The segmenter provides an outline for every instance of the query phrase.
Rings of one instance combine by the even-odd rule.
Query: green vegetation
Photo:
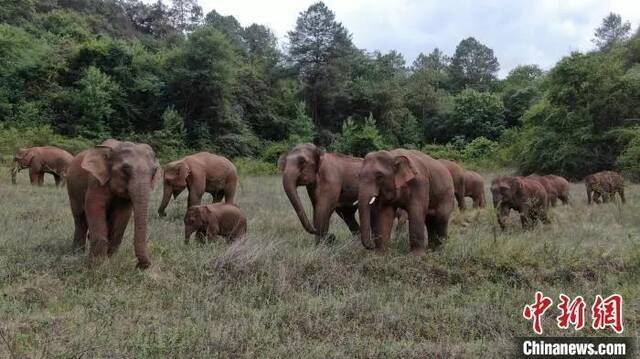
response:
[[[472,37],[461,40],[453,54],[447,55],[437,48],[419,55],[409,66],[399,51],[379,52],[355,47],[350,32],[322,1],[303,9],[286,39],[277,39],[269,29],[261,24],[241,25],[232,15],[224,16],[214,10],[204,15],[196,0],[168,0],[149,3],[138,0],[4,1],[0,6],[0,142],[5,156],[21,145],[45,144],[41,137],[33,138],[32,134],[45,131],[53,142],[75,151],[111,136],[150,143],[164,160],[205,149],[231,157],[266,161],[271,167],[281,152],[300,142],[314,142],[328,149],[362,156],[371,149],[445,147],[461,152],[480,137],[494,141],[491,151],[474,151],[462,157],[491,166],[512,166],[522,172],[559,173],[576,179],[599,169],[623,169],[631,179],[640,178],[638,157],[631,156],[637,143],[631,133],[640,115],[640,38],[620,15],[610,13],[594,32],[595,51],[569,54],[547,73],[534,64],[517,66],[505,79],[498,79],[499,62],[492,49]],[[19,140],[3,136],[17,133],[27,133]]]
[[[500,233],[492,209],[453,214],[449,238],[439,250],[419,259],[409,256],[407,231],[394,231],[387,254],[380,256],[364,249],[335,215],[330,228],[338,238],[332,246],[315,246],[313,236],[304,233],[284,193],[279,178],[242,176],[238,201],[249,220],[249,238],[238,243],[183,244],[184,194],[168,208],[168,217],[151,216],[149,249],[153,264],[146,272],[136,271],[130,227],[118,254],[98,267],[87,268],[86,254],[71,252],[73,226],[65,190],[53,187],[49,176],[43,188],[29,186],[25,172],[18,177],[18,186],[10,186],[7,167],[0,168],[0,227],[0,357],[127,357],[144,358],[167,357],[374,357],[422,358],[426,357],[502,358],[513,350],[513,337],[532,335],[531,323],[522,318],[523,305],[533,303],[536,289],[555,300],[554,306],[543,318],[544,335],[612,335],[611,330],[595,332],[588,324],[580,333],[556,328],[558,294],[582,295],[590,306],[596,294],[620,293],[623,297],[625,335],[636,336],[640,325],[638,302],[640,295],[640,186],[627,186],[627,204],[586,205],[583,185],[572,184],[573,204],[551,210],[552,223],[527,232],[520,230],[518,216],[512,214],[508,231]],[[153,193],[153,208],[159,204],[161,190]],[[484,173],[488,183],[494,174]]]

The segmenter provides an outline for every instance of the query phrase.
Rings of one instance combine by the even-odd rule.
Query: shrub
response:
[[[635,128],[635,135],[629,142],[616,161],[616,167],[623,173],[625,177],[634,182],[640,182],[640,128]]]
[[[464,147],[462,154],[465,160],[470,161],[474,161],[487,159],[492,156],[494,152],[497,148],[497,142],[488,139],[484,137],[478,137]]]
[[[256,159],[245,157],[235,158],[233,162],[237,169],[240,176],[263,175],[273,175],[279,173],[276,163],[270,163]]]
[[[463,159],[462,153],[454,148],[453,146],[449,145],[428,144],[422,147],[421,151],[434,158],[441,159],[447,159],[452,160],[459,161]]]
[[[342,125],[342,130],[335,143],[335,147],[336,151],[360,157],[364,157],[369,152],[379,150],[385,147],[381,136],[376,126],[375,121],[371,114],[368,119],[361,125],[356,124],[352,118],[348,118]]]
[[[269,144],[262,153],[260,157],[261,160],[267,163],[273,164],[277,164],[277,160],[281,154],[290,150],[296,143],[282,142],[274,142]]]

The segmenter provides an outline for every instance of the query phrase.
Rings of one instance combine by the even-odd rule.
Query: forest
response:
[[[420,149],[434,156],[497,167],[512,167],[523,173],[556,173],[575,179],[602,169],[618,169],[631,180],[640,178],[640,31],[619,15],[611,12],[593,33],[593,50],[568,54],[552,68],[545,71],[535,64],[523,64],[511,70],[504,79],[498,78],[499,60],[491,49],[473,37],[461,39],[452,55],[437,49],[426,49],[411,64],[397,51],[383,53],[374,49],[360,49],[353,43],[351,33],[322,1],[300,10],[295,27],[281,40],[267,27],[256,23],[243,27],[235,17],[212,11],[205,14],[196,0],[177,0],[148,3],[137,0],[7,0],[0,5],[0,153],[7,157],[20,146],[54,144],[75,152],[111,137],[149,143],[166,160],[201,149],[267,164],[274,169],[278,155],[297,143],[313,142],[329,150],[361,156],[372,150],[399,147]]]

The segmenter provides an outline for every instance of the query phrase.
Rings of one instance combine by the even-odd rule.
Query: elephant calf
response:
[[[621,199],[622,203],[626,203],[624,192],[624,179],[619,173],[611,171],[602,171],[587,176],[585,179],[585,185],[586,187],[588,204],[591,204],[592,200],[596,203],[600,203],[600,196],[603,202],[608,202],[609,199],[613,199],[616,193],[618,193]]]
[[[246,232],[247,223],[246,218],[238,207],[232,204],[218,203],[213,204],[201,205],[190,207],[187,211],[184,218],[185,232],[185,243],[189,243],[191,235],[196,231],[198,240],[204,243],[204,238],[206,234],[208,241],[213,241],[219,235],[226,237],[230,240],[234,240],[244,235]]]
[[[548,198],[545,188],[537,181],[530,178],[520,177],[499,177],[492,180],[491,189],[494,206],[498,212],[497,215],[500,226],[504,231],[505,225],[505,220],[508,216],[511,208],[519,212],[523,229],[529,229],[537,219],[545,223],[549,222],[547,214],[548,206]]]
[[[549,204],[554,207],[556,206],[558,200],[562,200],[563,204],[568,204],[569,200],[569,182],[564,178],[560,176],[553,175],[549,175],[541,176],[533,174],[526,177],[538,181],[545,189],[547,193]]]

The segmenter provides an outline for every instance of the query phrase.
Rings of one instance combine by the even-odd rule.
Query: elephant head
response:
[[[278,167],[283,173],[283,187],[301,223],[306,231],[312,234],[316,234],[316,229],[311,225],[300,200],[297,190],[297,186],[308,185],[312,185],[316,183],[317,174],[324,151],[311,143],[296,145],[290,152],[281,155],[278,161]]]
[[[191,173],[189,166],[184,160],[178,160],[170,163],[166,165],[163,171],[164,184],[163,197],[158,212],[160,216],[164,216],[165,214],[164,210],[168,204],[172,195],[174,199],[180,195],[188,185],[188,179]]]
[[[145,252],[145,245],[147,234],[149,197],[159,174],[159,163],[152,148],[146,144],[138,144],[130,142],[122,142],[115,140],[107,140],[93,150],[88,151],[80,166],[90,174],[100,187],[107,187],[112,196],[132,202],[134,215],[134,237],[135,251],[139,261],[138,265],[143,267],[148,264]]]
[[[204,228],[208,227],[208,219],[212,214],[212,210],[207,206],[203,205],[199,205],[188,208],[184,218],[185,234],[185,243],[188,243],[193,233]]]
[[[503,207],[516,209],[520,207],[521,198],[523,194],[523,186],[522,179],[517,177],[498,177],[492,181],[491,189],[494,207],[497,208]]]
[[[20,170],[29,167],[34,156],[34,153],[31,148],[21,148],[15,153],[10,171],[12,184],[16,184],[17,182],[16,180],[17,174]]]
[[[369,153],[365,157],[362,169],[359,175],[359,188],[358,209],[360,221],[361,239],[364,246],[369,249],[374,249],[370,239],[371,235],[371,208],[377,206],[388,205],[392,205],[398,195],[398,190],[404,186],[410,181],[415,178],[417,174],[415,165],[411,159],[405,156],[399,155],[394,155],[388,151],[378,151]]]
[[[14,156],[14,163],[18,165],[20,168],[24,168],[29,167],[34,156],[34,153],[31,148],[26,148],[28,149],[19,149]]]

